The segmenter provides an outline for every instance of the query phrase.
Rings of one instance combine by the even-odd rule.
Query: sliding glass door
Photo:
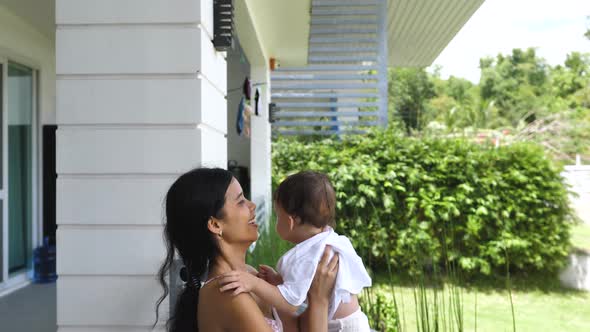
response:
[[[8,245],[7,241],[8,237],[7,230],[7,211],[5,203],[6,199],[6,190],[5,186],[6,178],[6,167],[5,163],[7,159],[5,154],[6,148],[5,130],[6,126],[5,110],[6,108],[5,97],[6,67],[6,61],[0,57],[0,283],[8,278],[8,265],[6,257],[7,249]]]
[[[36,109],[36,74],[35,70],[17,63],[9,61],[0,57],[0,232],[0,283],[10,282],[22,279],[23,273],[29,271],[32,266],[32,252],[37,239],[36,235],[34,208],[34,165]]]
[[[34,85],[34,73],[32,69],[9,61],[7,71],[7,111],[8,119],[7,123],[8,157],[8,219],[9,223],[8,250],[8,273],[12,274],[29,269],[31,265],[33,242],[33,214],[32,193],[33,183],[32,179],[33,133]]]

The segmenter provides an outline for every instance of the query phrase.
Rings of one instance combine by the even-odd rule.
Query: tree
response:
[[[573,52],[567,55],[564,66],[556,66],[552,73],[552,85],[557,96],[563,98],[573,94],[585,87],[590,83],[588,80],[590,72],[590,56],[586,54],[584,55],[578,52]]]
[[[423,118],[426,110],[426,106],[428,101],[435,96],[434,84],[433,84],[424,68],[394,68],[389,70],[389,105],[390,119],[394,120],[397,117],[401,117],[408,131],[413,130],[420,130],[424,124]]]
[[[501,116],[509,120],[512,125],[516,125],[523,120],[527,122],[534,121],[537,115],[543,111],[542,96],[546,95],[548,88],[548,67],[543,59],[538,57],[534,49],[530,48],[526,50],[514,49],[508,57],[500,54],[494,59],[486,58],[480,61],[481,72],[480,87],[481,98],[488,102],[493,101],[498,108]]]
[[[590,54],[582,54],[578,52],[573,52],[567,55],[564,66],[559,65],[551,70],[551,89],[555,99],[551,104],[552,113],[564,111],[567,109],[575,109],[579,107],[590,107],[590,103],[587,97],[590,92]]]

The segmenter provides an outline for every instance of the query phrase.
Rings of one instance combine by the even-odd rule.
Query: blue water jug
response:
[[[49,238],[46,237],[44,240],[44,245],[34,250],[33,257],[34,268],[33,279],[34,283],[49,283],[53,282],[57,279],[56,268],[56,249],[55,245],[49,245]]]

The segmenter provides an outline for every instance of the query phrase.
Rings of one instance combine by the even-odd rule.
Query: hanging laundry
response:
[[[251,134],[251,124],[252,110],[251,108],[247,103],[244,108],[244,112],[243,117],[244,121],[243,122],[243,131],[242,136],[248,138],[250,138]]]
[[[237,135],[249,138],[251,134],[251,122],[252,110],[250,106],[246,102],[245,97],[242,97],[238,106],[238,109],[236,121],[236,125]]]
[[[243,84],[243,93],[245,97],[247,100],[251,100],[251,86],[250,81],[248,77],[246,77]]]

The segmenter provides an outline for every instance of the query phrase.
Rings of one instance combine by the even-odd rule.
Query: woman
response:
[[[210,169],[202,168],[190,171],[179,177],[170,188],[166,197],[166,223],[164,231],[166,240],[167,252],[166,259],[159,271],[159,278],[165,293],[157,302],[156,315],[159,306],[169,291],[165,278],[169,271],[176,250],[185,264],[186,285],[179,297],[175,309],[168,322],[168,329],[173,332],[218,331],[281,331],[280,322],[274,319],[271,308],[260,302],[252,295],[246,293],[235,296],[220,292],[216,277],[233,270],[241,270],[257,272],[245,264],[245,256],[249,247],[258,237],[258,227],[255,221],[255,205],[244,197],[240,185],[230,172],[222,169]],[[302,316],[301,325],[303,330],[322,332],[327,330],[327,313],[330,294],[335,281],[337,269],[337,256],[327,264],[327,251],[320,264],[309,293],[309,310]],[[207,279],[201,287],[201,277],[207,275]]]

